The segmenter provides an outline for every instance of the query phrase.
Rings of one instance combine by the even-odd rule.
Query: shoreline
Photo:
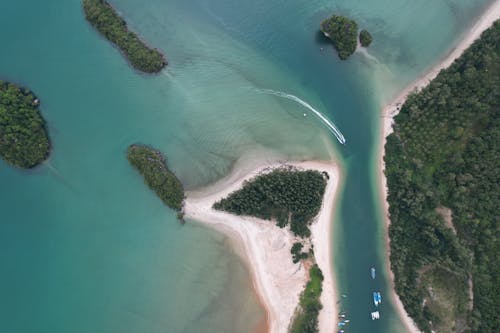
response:
[[[489,5],[457,44],[429,70],[418,78],[396,95],[393,100],[382,107],[381,119],[380,144],[377,160],[378,169],[379,189],[382,198],[385,233],[385,243],[387,256],[386,265],[386,270],[390,278],[391,288],[391,298],[402,321],[409,333],[421,333],[413,320],[407,313],[399,297],[395,291],[394,276],[390,266],[390,241],[388,231],[390,225],[389,212],[389,204],[387,200],[388,189],[385,174],[385,162],[384,162],[386,138],[393,132],[392,128],[394,117],[399,113],[399,109],[404,103],[407,98],[412,92],[420,90],[426,86],[438,75],[441,70],[450,66],[465,50],[471,46],[474,41],[480,37],[481,33],[490,27],[496,20],[500,18],[500,0],[496,0]]]
[[[267,162],[251,165],[251,169],[245,168],[236,168],[227,176],[213,184],[198,190],[188,191],[185,206],[186,218],[200,222],[225,234],[234,245],[236,251],[248,264],[255,290],[266,311],[268,331],[274,333],[288,332],[300,296],[308,279],[308,273],[302,262],[293,265],[290,248],[297,238],[290,232],[289,228],[279,228],[272,222],[246,216],[238,216],[212,209],[212,204],[232,192],[240,188],[243,182],[261,173],[283,165],[288,165],[303,169],[309,169],[328,172],[329,176],[321,209],[311,226],[311,241],[315,250],[315,259],[324,276],[323,289],[320,299],[323,307],[318,316],[318,324],[319,332],[333,332],[337,324],[336,288],[332,264],[332,229],[333,212],[340,182],[339,167],[332,162],[312,161],[302,162]],[[242,169],[249,171],[243,174]]]

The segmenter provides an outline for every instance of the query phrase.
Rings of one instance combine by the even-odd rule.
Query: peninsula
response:
[[[120,17],[111,5],[106,0],[83,0],[83,7],[86,18],[90,24],[98,30],[103,36],[120,49],[131,65],[137,70],[147,73],[158,73],[167,65],[167,61],[161,52],[156,49],[149,48],[134,32],[129,30],[124,19]]]
[[[39,99],[29,90],[8,82],[0,81],[0,157],[10,164],[17,167],[24,168],[32,168],[39,164],[48,158],[50,151],[50,143],[44,120],[39,111]]]
[[[282,164],[276,163],[254,166],[249,173],[241,174],[237,167],[233,173],[211,186],[197,191],[188,192],[185,207],[186,217],[206,224],[226,234],[249,264],[256,289],[267,311],[269,331],[274,333],[297,332],[333,332],[336,327],[337,312],[331,261],[331,232],[332,212],[339,181],[339,171],[334,163],[308,161]],[[295,223],[303,223],[305,227],[298,229],[301,237],[290,227]],[[294,191],[293,186],[306,181],[303,191]],[[313,197],[308,201],[304,199],[310,195]],[[232,212],[221,211],[217,209],[224,209]],[[275,220],[275,223],[262,218]],[[281,188],[283,193],[276,193]],[[287,206],[287,202],[294,206]]]
[[[390,260],[396,290],[406,311],[418,326],[411,331],[464,332],[493,332],[499,330],[496,309],[500,306],[495,289],[500,283],[496,250],[495,225],[499,176],[497,169],[499,152],[497,146],[499,129],[498,114],[500,59],[500,22],[495,22],[500,16],[500,1],[495,1],[459,45],[437,66],[407,89],[384,109],[384,138],[388,135],[385,145],[385,164],[380,160],[388,180],[381,174],[381,184],[384,196],[388,195],[385,203],[390,240]],[[404,311],[396,295],[396,303],[404,318]],[[407,319],[408,328],[413,325]],[[481,38],[474,42],[485,29]]]
[[[296,236],[302,238],[294,243],[290,250],[293,264],[303,260],[305,267],[308,267],[309,280],[305,289],[301,294],[299,304],[292,325],[291,332],[318,332],[318,317],[319,311],[322,307],[320,300],[323,277],[322,272],[315,262],[314,251],[311,246],[309,237],[311,233],[309,227],[313,219],[318,213],[321,206],[328,176],[327,172],[321,173],[315,170],[302,170],[289,166],[275,168],[270,172],[261,174],[243,183],[242,188],[230,194],[213,205],[214,209],[225,211],[238,215],[251,216],[276,222],[277,227],[284,228],[290,225],[290,231]],[[304,245],[309,250],[303,252]]]
[[[178,217],[181,221],[183,217],[184,189],[182,184],[175,174],[169,170],[165,159],[161,152],[148,146],[135,144],[130,146],[127,151],[127,158],[132,166],[137,169],[144,178],[144,182],[149,186],[166,205],[178,212]]]

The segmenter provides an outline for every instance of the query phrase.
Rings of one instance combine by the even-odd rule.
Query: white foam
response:
[[[341,144],[346,144],[346,139],[337,127],[325,116],[305,101],[294,95],[268,89],[257,89],[259,92],[267,94],[273,95],[291,100],[296,102],[310,110],[315,115],[320,119],[335,136]]]

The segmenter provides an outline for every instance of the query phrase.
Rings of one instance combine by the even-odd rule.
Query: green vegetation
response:
[[[302,252],[303,244],[299,242],[295,242],[292,246],[291,250],[292,258],[293,263],[296,263],[300,261],[301,260],[306,259],[309,257],[309,253],[305,252]]]
[[[424,332],[500,332],[500,297],[500,254],[498,208],[500,204],[500,76],[500,22],[496,21],[451,67],[442,71],[426,88],[408,98],[395,118],[394,133],[387,138],[385,157],[390,209],[391,266],[395,276],[396,289],[410,315]],[[452,222],[457,235],[446,224],[437,207],[446,207],[452,210]],[[469,310],[469,282],[473,289],[473,310]]]
[[[372,39],[373,41],[371,34],[366,30],[364,29],[360,31],[359,38],[360,43],[363,47],[367,47],[372,43]]]
[[[167,63],[164,57],[158,50],[149,48],[145,43],[141,41],[135,33],[128,30],[126,22],[119,16],[109,3],[103,0],[83,0],[83,6],[86,18],[93,26],[111,42],[117,46],[123,53],[135,69],[148,73],[156,73],[161,71]]]
[[[356,22],[345,17],[334,15],[320,23],[321,30],[326,36],[330,38],[333,43],[335,48],[337,51],[340,59],[344,60],[346,59],[355,52],[357,45],[357,40],[358,26]]]
[[[244,183],[241,189],[232,193],[227,197],[214,204],[213,208],[233,213],[237,215],[248,215],[270,220],[275,218],[279,227],[284,227],[290,223],[292,232],[296,235],[307,238],[310,234],[309,225],[320,210],[326,183],[325,175],[317,171],[301,171],[291,167],[283,167],[274,170],[269,173],[260,175]]]
[[[463,276],[458,275],[451,271],[444,269],[439,265],[435,267],[430,266],[422,268],[426,272],[420,274],[421,283],[425,288],[424,293],[425,305],[424,309],[425,315],[432,323],[432,327],[435,332],[464,332],[467,327],[467,316],[463,315],[467,313],[469,300],[467,290],[468,290],[467,281]]]
[[[14,84],[0,81],[0,156],[11,165],[23,168],[31,168],[42,162],[48,157],[50,150],[49,138],[45,127],[45,123],[39,112],[38,108],[39,102],[35,95],[30,91],[24,88],[20,88]]]
[[[293,321],[290,332],[293,333],[318,333],[318,318],[319,312],[322,308],[322,305],[320,301],[322,290],[323,275],[316,263],[309,269],[309,280],[304,291],[300,297],[299,306]]]
[[[179,180],[168,168],[164,157],[160,152],[152,148],[142,145],[130,145],[127,152],[127,157],[129,161],[141,174],[144,178],[145,183],[152,189],[165,204],[179,212],[178,216],[182,221],[182,216],[183,202],[185,197],[182,183]]]

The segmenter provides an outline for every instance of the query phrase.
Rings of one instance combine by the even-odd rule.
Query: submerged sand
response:
[[[390,224],[389,213],[389,205],[387,201],[387,195],[388,191],[386,178],[384,173],[385,169],[385,164],[383,158],[385,154],[385,145],[387,136],[392,133],[393,118],[399,113],[399,109],[404,103],[409,94],[415,91],[418,91],[427,85],[438,75],[441,70],[450,66],[474,41],[480,37],[481,33],[490,27],[496,20],[500,18],[500,1],[494,1],[466,34],[462,40],[437,64],[430,70],[415,81],[399,93],[396,98],[384,107],[382,113],[382,119],[381,144],[379,156],[379,179],[381,195],[383,199],[384,214],[386,229],[386,245],[388,256],[390,258],[390,241],[388,235],[388,229]],[[420,332],[413,320],[407,314],[401,301],[395,291],[394,286],[394,277],[391,269],[387,266],[392,285],[392,298],[402,320],[409,332],[416,333]],[[387,262],[389,266],[389,260]]]
[[[264,163],[243,174],[236,168],[231,174],[215,184],[199,190],[188,192],[185,207],[186,217],[203,223],[224,233],[231,239],[250,266],[256,290],[265,307],[268,317],[269,331],[273,333],[287,332],[298,303],[300,294],[303,291],[308,278],[308,272],[302,263],[293,264],[290,252],[291,246],[298,239],[287,229],[278,228],[273,222],[251,217],[237,216],[212,209],[214,203],[242,186],[243,182],[257,175],[283,165],[282,163]],[[309,161],[306,162],[286,162],[285,164],[308,170],[326,171],[329,176],[320,212],[311,226],[312,235],[311,240],[314,247],[316,261],[324,276],[321,300],[323,307],[319,315],[319,332],[335,332],[337,313],[336,305],[335,282],[332,270],[332,214],[339,182],[339,168],[331,162]]]

